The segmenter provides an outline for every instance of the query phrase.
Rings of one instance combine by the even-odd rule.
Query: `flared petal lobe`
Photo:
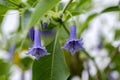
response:
[[[83,44],[82,39],[78,40],[77,39],[73,40],[68,40],[65,44],[63,48],[71,52],[72,54],[73,55],[80,50],[81,50],[85,49],[83,48]]]

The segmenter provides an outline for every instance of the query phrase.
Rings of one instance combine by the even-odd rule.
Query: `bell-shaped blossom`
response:
[[[34,39],[34,43],[33,47],[29,49],[28,54],[32,54],[31,55],[36,57],[37,61],[40,57],[46,56],[44,55],[48,55],[48,53],[46,49],[44,48],[46,47],[41,46],[41,42],[40,31],[39,29],[35,29]]]
[[[80,50],[81,50],[85,49],[83,47],[83,43],[82,39],[76,39],[76,26],[75,25],[71,25],[70,30],[70,38],[65,44],[63,47],[65,49],[71,52],[72,54],[73,55]]]

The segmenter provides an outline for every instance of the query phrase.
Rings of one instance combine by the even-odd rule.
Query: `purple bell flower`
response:
[[[46,49],[44,48],[46,47],[42,47],[41,45],[41,41],[40,37],[41,39],[40,35],[40,31],[41,30],[37,29],[35,31],[34,39],[34,43],[33,47],[29,49],[28,54],[32,54],[31,55],[36,57],[37,61],[40,57],[42,57],[46,55],[48,55],[48,53]]]
[[[31,27],[30,29],[29,36],[32,41],[34,41],[34,27]]]
[[[65,44],[63,47],[65,49],[71,52],[73,56],[76,52],[77,52],[77,51],[85,49],[83,48],[83,44],[82,39],[76,39],[76,26],[75,25],[71,25],[70,30],[70,38]]]

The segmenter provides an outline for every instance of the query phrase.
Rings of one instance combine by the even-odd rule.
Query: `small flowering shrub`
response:
[[[31,73],[29,80],[75,80],[74,77],[77,76],[79,77],[79,80],[120,80],[120,66],[119,62],[120,58],[119,46],[120,34],[120,29],[117,28],[111,29],[114,34],[114,39],[111,41],[107,40],[107,39],[102,31],[98,30],[99,35],[97,36],[99,41],[92,41],[97,43],[93,47],[91,39],[95,40],[93,39],[96,37],[88,37],[84,34],[91,34],[90,30],[92,29],[90,23],[102,14],[106,14],[112,12],[116,13],[117,17],[119,16],[120,7],[120,2],[116,5],[104,8],[100,11],[96,12],[94,8],[95,4],[95,0],[66,0],[68,1],[60,0],[0,0],[0,55],[5,52],[5,58],[0,57],[0,80],[14,80],[16,76],[11,77],[12,75],[12,71],[15,71],[14,66],[16,66],[20,69],[21,73],[21,80],[26,80],[26,71],[30,71]],[[8,15],[14,15],[12,14],[6,14],[7,12],[12,10],[17,11],[15,14],[19,13],[17,18],[18,24],[15,31],[8,33],[10,34],[5,34],[3,29],[3,24],[7,24],[5,17]],[[86,14],[84,22],[81,16]],[[104,20],[100,23],[108,24]],[[115,40],[119,42],[114,45]],[[100,24],[102,30],[105,31],[102,26]],[[100,56],[105,53],[105,56]],[[98,27],[100,25],[98,24],[96,23]],[[10,27],[6,29],[12,29]],[[102,66],[99,65],[102,63]],[[96,56],[94,55],[96,52]],[[103,61],[106,60],[106,64],[105,61]],[[97,59],[102,59],[100,60]]]

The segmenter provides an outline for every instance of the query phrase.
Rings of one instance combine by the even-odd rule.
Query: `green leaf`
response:
[[[116,71],[120,72],[120,66],[119,62],[120,56],[120,54],[119,51],[113,60],[113,63],[115,63],[115,68],[114,66],[113,70],[118,70]]]
[[[29,56],[25,57],[20,60],[22,69],[24,70],[28,70],[30,68],[33,61],[34,60],[30,57]]]
[[[60,45],[58,41],[53,41],[49,46],[48,44],[47,49],[50,54],[50,55],[42,57],[38,60],[35,60],[34,64],[33,65],[33,80],[67,80],[67,79],[69,75],[69,71],[65,62],[63,53],[61,49]]]
[[[8,0],[9,4],[10,3],[14,2],[15,4],[19,4],[23,1],[21,0]]]
[[[69,37],[69,35],[68,35],[63,27],[61,27],[60,30],[59,35],[59,39],[62,40],[60,41],[64,43],[66,39],[67,40]],[[69,27],[66,26],[66,27],[69,31]]]
[[[111,54],[114,49],[115,51],[115,48],[111,43],[107,43],[104,45],[106,49],[107,49],[110,54]]]
[[[2,5],[0,5],[0,27],[5,13],[7,12],[8,8],[6,6]]]
[[[0,5],[0,16],[3,16],[8,9],[9,8],[3,5]]]
[[[3,6],[7,5],[7,0],[0,0],[0,5],[5,5]]]
[[[30,20],[30,19],[32,12],[30,10],[26,9],[23,14],[22,17],[22,30],[25,30],[27,28],[28,24],[28,23]]]
[[[80,10],[78,11],[71,11],[71,14],[74,16],[80,15],[80,14],[84,12],[85,11]]]
[[[116,30],[115,33],[114,39],[116,40],[120,40],[120,29],[118,30]]]
[[[4,76],[0,76],[0,80],[6,80],[6,76],[2,75]]]
[[[38,1],[39,0],[27,0],[27,2],[30,6],[34,6]]]
[[[77,0],[73,2],[68,6],[67,10],[72,14],[72,16],[76,16],[82,14],[80,13],[84,13],[84,12],[89,10],[90,9],[91,9],[92,4],[92,0]],[[70,16],[68,16],[68,20],[70,17]],[[88,4],[89,4],[89,5],[88,6]]]
[[[1,59],[0,62],[0,76],[6,75],[10,74],[9,73],[10,64]]]
[[[3,16],[5,14],[8,9],[6,6],[2,5],[0,5],[0,16]]]
[[[92,0],[78,0],[78,1],[77,0],[71,3],[68,7],[68,9],[69,11],[78,11],[82,9],[83,10],[83,9],[87,9],[90,8]],[[88,5],[88,3],[90,4]],[[88,7],[89,6],[89,7]]]
[[[12,9],[19,10],[17,9],[22,8],[26,5],[21,1],[23,0],[8,0],[7,6],[8,5],[10,9]]]
[[[92,0],[80,0],[78,4],[77,3],[76,8],[78,8],[84,5],[85,3],[87,5],[89,2],[91,5]]]
[[[81,10],[87,10],[91,9],[92,5],[92,0],[81,0],[79,4],[76,6],[77,10],[83,9]],[[89,5],[88,6],[88,4],[89,4]]]
[[[113,7],[109,7],[103,10],[102,13],[106,12],[119,11],[120,11],[120,8],[117,6],[111,6]]]
[[[33,14],[32,15],[31,19],[30,20],[29,27],[34,26],[32,25],[36,25],[35,24],[44,14],[55,6],[60,0],[40,0],[36,7],[35,6],[35,10]]]

